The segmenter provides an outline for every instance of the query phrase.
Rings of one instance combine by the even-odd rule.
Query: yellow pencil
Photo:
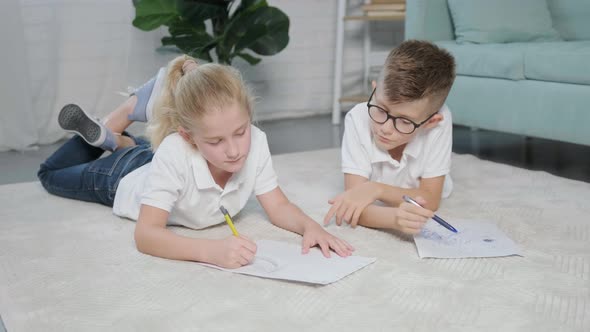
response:
[[[220,210],[223,214],[227,223],[229,226],[234,236],[239,236],[239,235],[236,229],[228,212],[223,206],[220,206]]]

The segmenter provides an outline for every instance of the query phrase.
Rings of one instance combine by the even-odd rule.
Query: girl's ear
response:
[[[377,83],[374,79],[371,83],[372,87],[372,89],[375,89],[377,85]]]
[[[195,144],[189,132],[182,127],[180,125],[177,129],[178,132],[185,141],[192,145],[196,145]]]

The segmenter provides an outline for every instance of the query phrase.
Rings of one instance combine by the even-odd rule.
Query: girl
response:
[[[274,225],[302,235],[302,252],[307,253],[310,247],[318,245],[327,258],[331,249],[343,257],[350,255],[353,249],[348,243],[330,234],[289,201],[278,186],[265,134],[251,123],[252,111],[252,99],[238,72],[231,67],[214,64],[197,65],[193,58],[182,56],[172,60],[165,72],[161,69],[157,76],[140,88],[102,123],[93,119],[76,105],[67,105],[61,110],[58,120],[61,127],[76,134],[41,165],[38,176],[47,191],[56,195],[112,206],[116,215],[136,220],[135,239],[138,250],[144,253],[170,259],[199,261],[229,268],[236,268],[250,263],[256,254],[256,244],[247,238],[231,236],[220,240],[188,238],[167,230],[166,225],[180,225],[194,229],[200,229],[224,222],[218,207],[222,205],[232,214],[236,214],[242,209],[253,192]],[[151,145],[123,131],[134,121],[147,121]],[[99,159],[105,150],[114,151],[109,156]]]

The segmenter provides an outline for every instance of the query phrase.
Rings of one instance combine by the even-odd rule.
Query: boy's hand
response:
[[[434,212],[425,208],[417,206],[407,202],[403,202],[396,211],[395,228],[404,233],[413,235],[418,234],[427,221],[434,216]],[[427,203],[422,197],[416,197],[416,202],[423,206]]]
[[[257,248],[256,244],[246,237],[240,236],[239,237],[231,236],[224,239],[218,240],[214,240],[210,253],[210,262],[215,265],[225,268],[234,269],[249,264],[253,261]]]
[[[330,258],[330,249],[334,250],[339,256],[344,257],[350,256],[355,249],[345,241],[338,238],[327,232],[319,225],[314,222],[310,222],[309,226],[305,230],[303,234],[302,249],[302,254],[307,254],[310,248],[316,245],[318,245],[326,258]]]
[[[367,206],[373,203],[378,197],[378,191],[373,182],[366,182],[348,190],[328,201],[332,206],[324,218],[324,224],[327,225],[335,214],[336,216],[336,225],[341,226],[343,219],[353,227],[357,226],[361,214]]]

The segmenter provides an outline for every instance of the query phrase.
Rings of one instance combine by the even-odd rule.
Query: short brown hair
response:
[[[455,62],[453,56],[446,51],[428,41],[408,40],[403,42],[389,53],[380,77],[380,83],[383,83],[384,94],[388,101],[395,103],[408,102],[428,97],[441,98],[441,106],[447,96],[455,77]]]

